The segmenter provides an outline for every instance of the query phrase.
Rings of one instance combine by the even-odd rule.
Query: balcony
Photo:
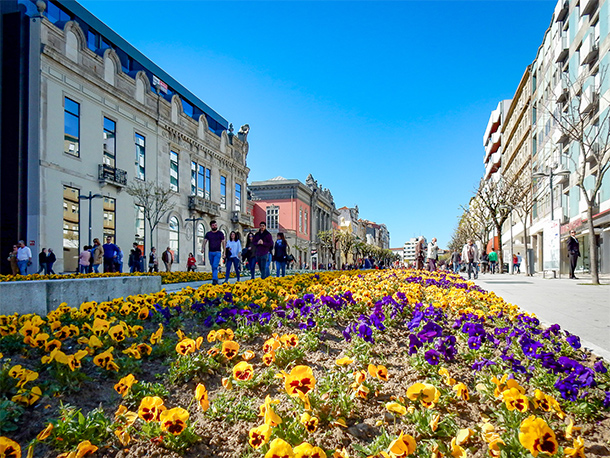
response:
[[[566,79],[562,78],[561,78],[559,83],[556,88],[557,100],[558,103],[562,103],[566,102],[569,98],[569,85]]]
[[[598,5],[598,0],[581,0],[581,16],[589,15],[593,15],[597,9]]]
[[[554,11],[555,21],[558,22],[564,21],[565,17],[566,18],[569,11],[569,1],[565,0],[567,1],[562,2],[558,2]]]
[[[556,63],[562,62],[566,59],[569,53],[569,44],[567,35],[562,35],[559,39],[555,49],[556,59]]]
[[[600,144],[596,142],[592,144],[590,148],[588,148],[585,152],[585,161],[591,163],[591,167],[597,163],[597,158],[601,157],[600,156]]]
[[[202,197],[196,196],[189,196],[188,207],[190,211],[196,211],[202,214],[207,214],[213,217],[217,217],[220,216],[219,204],[216,203]]]
[[[582,61],[582,65],[590,64],[596,61],[598,57],[599,53],[599,39],[597,39],[594,33],[589,33],[583,40],[581,47],[580,54]]]
[[[237,224],[241,224],[242,226],[249,227],[253,227],[253,216],[251,215],[246,214],[242,213],[239,211],[233,211],[231,215],[231,222]]]
[[[98,164],[98,179],[101,186],[105,186],[106,184],[110,184],[115,186],[121,189],[127,185],[127,171],[119,169],[106,164]]]
[[[599,98],[597,93],[595,90],[594,85],[591,85],[582,92],[580,103],[580,113],[584,115],[596,109],[599,102]]]

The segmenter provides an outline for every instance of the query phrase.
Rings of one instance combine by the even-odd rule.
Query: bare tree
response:
[[[607,75],[607,66],[596,75],[585,75],[572,82],[568,79],[565,80],[564,91],[559,99],[555,100],[546,107],[547,112],[555,123],[561,134],[565,144],[571,146],[563,151],[564,155],[571,164],[575,175],[574,183],[579,189],[587,204],[587,226],[589,233],[589,252],[593,284],[599,284],[597,238],[594,231],[595,227],[593,220],[604,175],[610,168],[610,109],[600,110],[600,92]],[[606,106],[609,101],[604,99]]]
[[[514,209],[520,220],[523,225],[524,247],[525,250],[524,257],[526,275],[530,276],[530,268],[527,254],[528,250],[528,234],[527,230],[529,221],[532,214],[533,208],[538,198],[534,194],[532,185],[531,168],[528,167],[519,177],[520,182],[519,187],[523,193],[518,204]]]
[[[516,176],[502,176],[498,181],[490,180],[481,180],[480,184],[476,192],[477,197],[481,204],[486,210],[487,216],[496,230],[500,249],[499,258],[500,272],[503,273],[502,227],[504,223],[508,218],[512,210],[519,204],[519,200],[523,193],[523,184]]]
[[[354,246],[356,242],[356,237],[352,232],[348,231],[341,231],[339,234],[339,245],[341,250],[344,255],[346,264],[348,261],[348,254],[352,251]]]
[[[335,229],[330,230],[318,232],[317,237],[320,243],[322,249],[329,253],[331,261],[336,262],[336,253],[339,248],[339,231]]]
[[[134,197],[137,205],[143,207],[145,221],[148,222],[152,244],[154,231],[157,226],[165,214],[171,209],[172,205],[171,199],[172,191],[168,188],[163,188],[152,182],[138,180],[131,183],[126,189],[127,193]]]

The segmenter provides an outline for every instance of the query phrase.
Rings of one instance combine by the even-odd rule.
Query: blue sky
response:
[[[447,245],[461,212],[459,206],[467,203],[484,171],[482,138],[490,113],[502,99],[511,99],[526,67],[532,62],[552,17],[555,1],[246,1],[136,1],[80,0],[83,5],[238,128],[245,123],[250,125],[249,181],[258,181],[280,176],[304,180],[309,173],[332,192],[337,207],[359,205],[360,217],[388,225],[393,248],[416,236],[437,237],[442,248]]]

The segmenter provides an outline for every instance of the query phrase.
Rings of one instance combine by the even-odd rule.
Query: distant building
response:
[[[405,242],[403,249],[404,252],[403,259],[405,263],[410,264],[416,259],[416,246],[418,239],[416,238],[411,238],[409,241]]]
[[[502,164],[502,125],[511,102],[510,100],[502,100],[491,114],[484,134],[483,141],[485,152],[484,162],[485,166],[485,180],[493,179],[497,180],[500,175],[494,175],[500,168]]]
[[[269,180],[253,182],[249,185],[249,190],[253,207],[254,226],[258,226],[261,221],[266,221],[267,229],[275,236],[279,231],[284,233],[297,264],[303,266],[306,262],[309,266],[337,262],[329,257],[321,248],[317,238],[319,232],[338,228],[339,220],[339,212],[335,209],[334,199],[330,190],[320,187],[310,174],[307,178],[305,184],[296,179],[287,179],[280,176]]]

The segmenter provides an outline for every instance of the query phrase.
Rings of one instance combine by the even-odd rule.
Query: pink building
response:
[[[267,225],[267,229],[275,236],[279,231],[284,233],[296,261],[297,267],[315,266],[319,263],[332,263],[336,260],[325,259],[323,254],[318,250],[317,233],[338,227],[338,212],[335,207],[333,197],[329,190],[321,188],[310,174],[305,184],[295,179],[287,179],[279,177],[264,181],[254,182],[249,185],[249,190],[252,198],[254,223],[255,228],[264,220]]]

